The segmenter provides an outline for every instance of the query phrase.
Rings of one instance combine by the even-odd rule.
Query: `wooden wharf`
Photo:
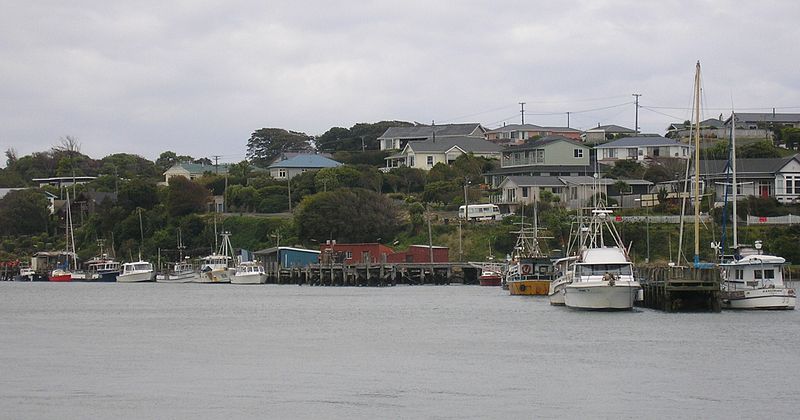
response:
[[[644,299],[640,306],[671,312],[698,311],[721,312],[721,274],[718,268],[696,268],[672,266],[664,266],[658,267],[650,266],[639,269],[640,282],[643,289]]]
[[[272,271],[267,270],[267,283],[282,284],[292,284],[322,286],[366,286],[377,287],[394,286],[398,284],[421,285],[425,284],[444,285],[452,283],[471,284],[478,284],[478,269],[465,262],[448,262],[446,263],[362,263],[355,264],[333,263],[314,264],[300,268],[283,268]]]

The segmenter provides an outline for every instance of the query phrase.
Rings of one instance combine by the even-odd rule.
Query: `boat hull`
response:
[[[72,280],[72,273],[68,272],[52,272],[48,278],[49,282],[71,282]]]
[[[241,275],[242,274],[232,276],[230,282],[232,284],[262,284],[266,283],[266,274],[253,273],[249,274]]]
[[[548,292],[550,304],[556,306],[565,306],[565,288],[570,283],[566,279],[560,278],[553,281],[550,285]]]
[[[198,277],[197,273],[192,272],[190,273],[170,273],[165,276],[160,275],[156,277],[156,282],[161,283],[190,283],[195,281]]]
[[[140,272],[142,273],[121,274],[118,276],[116,281],[120,283],[130,283],[151,282],[155,280],[154,276],[154,272]]]
[[[796,298],[794,291],[790,289],[774,288],[772,289],[760,289],[722,292],[722,307],[726,309],[774,310],[795,310]]]
[[[223,270],[213,270],[200,273],[198,277],[194,278],[192,281],[196,283],[212,284],[223,283],[231,283],[232,273],[227,269]]]
[[[500,286],[501,284],[501,277],[499,276],[480,276],[479,279],[479,284],[482,286]]]
[[[547,296],[550,285],[550,280],[519,280],[517,281],[508,281],[507,283],[509,291],[511,295],[536,295]]]
[[[564,292],[564,302],[567,307],[578,309],[599,310],[628,310],[632,309],[640,288],[638,285],[626,285],[622,284],[611,285],[601,283],[593,284],[585,282],[589,284],[577,284],[573,283],[565,287]]]

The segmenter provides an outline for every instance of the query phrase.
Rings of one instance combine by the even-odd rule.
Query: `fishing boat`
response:
[[[166,273],[157,275],[156,281],[162,283],[187,283],[195,281],[199,276],[188,256],[184,257],[183,251],[186,247],[182,243],[181,229],[178,229],[178,243],[177,248],[179,253],[177,261],[169,265],[169,268]]]
[[[536,210],[534,205],[533,227],[524,222],[524,209],[519,230],[515,232],[518,236],[513,253],[508,263],[504,277],[504,282],[511,295],[547,295],[550,283],[553,278],[553,266],[551,260],[541,251],[539,240]]]
[[[251,261],[245,261],[236,266],[235,273],[231,278],[230,282],[233,284],[262,284],[266,283],[266,274],[263,266]]]
[[[117,282],[126,283],[151,282],[155,280],[155,271],[152,263],[143,260],[141,256],[141,248],[144,241],[141,209],[139,209],[139,219],[141,240],[139,254],[139,260],[135,262],[130,262],[122,264],[122,272],[117,277]]]
[[[30,281],[37,281],[37,274],[35,270],[26,263],[23,263],[19,269],[19,273],[13,277],[13,281],[21,281],[25,282]]]
[[[723,278],[722,291],[722,307],[728,309],[795,309],[796,297],[795,290],[786,286],[783,280],[783,266],[787,263],[783,257],[763,254],[761,250],[761,242],[757,241],[754,247],[739,247],[733,259],[720,264]]]
[[[502,273],[498,270],[484,269],[481,273],[479,277],[479,284],[482,286],[500,286],[502,282]]]
[[[202,259],[199,275],[193,279],[193,282],[202,283],[230,283],[235,270],[230,266],[233,260],[232,254],[232,247],[230,243],[230,232],[223,232],[221,235],[223,239],[221,244],[218,250]]]
[[[588,224],[582,231],[583,240],[576,258],[570,267],[571,281],[563,287],[564,303],[567,307],[578,309],[601,310],[631,310],[642,288],[634,275],[633,265],[628,253],[628,249],[623,246],[619,234],[610,219],[612,211],[604,208],[603,201],[599,200],[592,211]],[[606,240],[607,236],[612,241],[607,245]]]
[[[783,257],[763,254],[761,241],[756,241],[754,247],[739,246],[738,239],[737,197],[738,191],[736,158],[735,113],[731,114],[731,139],[729,163],[732,180],[731,184],[726,185],[726,202],[728,188],[732,193],[733,227],[733,245],[734,253],[733,258],[727,258],[723,255],[722,260],[719,266],[722,274],[721,297],[722,307],[726,309],[795,309],[796,295],[795,290],[786,286],[783,280],[783,267],[786,262]],[[723,237],[721,247],[725,249],[725,232],[723,223]]]
[[[68,282],[72,281],[73,271],[77,265],[77,260],[76,255],[71,212],[69,191],[67,191],[65,208],[66,216],[66,227],[65,231],[66,241],[66,249],[61,255],[65,257],[63,262],[59,262],[53,270],[49,274],[48,279],[52,282]]]
[[[550,283],[548,291],[549,301],[551,305],[557,306],[561,306],[565,305],[565,301],[564,290],[568,284],[572,282],[573,272],[571,265],[576,259],[576,257],[567,257],[558,259],[553,264],[555,271],[554,280]]]
[[[86,270],[82,279],[84,281],[109,282],[116,282],[117,278],[121,271],[121,264],[106,254],[101,253],[100,255],[91,259],[86,262]]]
[[[139,261],[126,263],[122,264],[122,272],[117,277],[117,282],[124,283],[151,282],[155,280],[155,272],[152,263],[140,259]]]

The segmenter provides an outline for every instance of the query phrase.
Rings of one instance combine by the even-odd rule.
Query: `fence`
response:
[[[674,224],[680,223],[680,216],[676,215],[654,215],[652,216],[611,216],[611,221],[619,223],[645,223],[649,221],[649,223]],[[689,215],[684,217],[684,222],[688,224],[694,221],[694,215]],[[709,215],[701,215],[699,219],[703,222],[709,222],[711,219]]]
[[[791,225],[800,223],[800,216],[790,214],[785,216],[774,216],[770,217],[760,216],[747,216],[747,225],[772,224],[786,224]]]

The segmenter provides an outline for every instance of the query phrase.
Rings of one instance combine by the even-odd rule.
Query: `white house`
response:
[[[202,177],[206,173],[223,175],[228,173],[228,165],[210,165],[191,163],[177,163],[164,172],[165,181],[160,185],[169,185],[169,179],[175,176],[180,176],[192,180]]]
[[[737,194],[744,196],[773,197],[782,203],[789,204],[800,203],[800,155],[795,155],[783,158],[769,158],[737,159]],[[724,186],[731,183],[731,168],[728,162],[723,160],[707,160],[701,162],[701,174],[707,185],[715,187],[715,195],[717,203],[723,201],[726,187],[730,195],[733,186]]]
[[[460,136],[456,137],[433,138],[422,141],[408,142],[401,152],[395,155],[387,157],[385,171],[403,166],[428,170],[438,163],[450,164],[463,154],[471,153],[476,156],[492,159],[500,159],[501,146],[485,140],[481,137],[474,137]]]
[[[671,139],[659,136],[640,136],[638,137],[626,137],[611,142],[596,146],[597,154],[597,158],[600,162],[609,163],[618,160],[631,160],[642,161],[653,158],[666,157],[689,159],[693,148],[687,144]]]

